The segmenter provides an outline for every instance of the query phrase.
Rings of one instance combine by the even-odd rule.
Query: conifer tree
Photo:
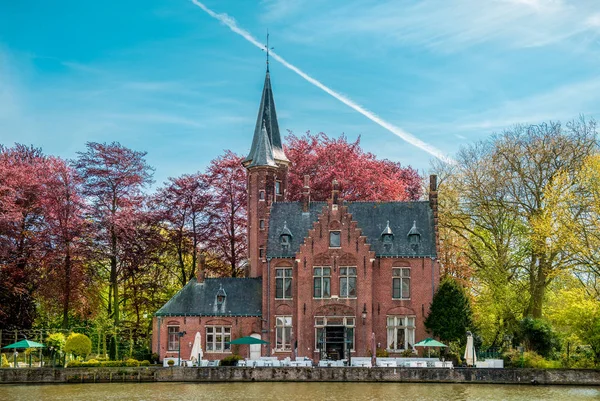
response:
[[[446,342],[455,341],[465,341],[467,330],[474,330],[473,317],[469,299],[463,287],[451,277],[446,277],[441,283],[432,301],[430,312],[425,321],[425,326],[429,332],[441,340]]]

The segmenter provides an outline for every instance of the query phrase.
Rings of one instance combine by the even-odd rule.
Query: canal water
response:
[[[300,400],[312,401],[355,400],[441,400],[445,401],[480,400],[553,400],[582,401],[600,400],[600,387],[555,386],[503,385],[477,384],[425,384],[391,383],[263,383],[171,383],[85,384],[23,385],[0,385],[0,400],[36,400],[84,400],[88,401],[105,400],[180,400],[184,401],[201,400],[283,400],[287,401]]]

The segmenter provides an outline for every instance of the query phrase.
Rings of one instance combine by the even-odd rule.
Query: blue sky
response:
[[[600,118],[600,3],[596,0],[347,0],[341,1],[293,0],[207,0],[202,3],[217,13],[225,13],[254,36],[264,40],[267,29],[278,54],[311,76],[451,157],[461,145],[485,138],[515,124],[578,118],[578,114]],[[18,142],[42,147],[46,153],[72,159],[87,141],[118,142],[135,149],[147,151],[158,185],[168,177],[204,169],[210,160],[228,149],[245,154],[250,145],[264,77],[265,54],[188,0],[113,1],[95,2],[64,0],[59,2],[0,0],[0,143],[7,145]],[[274,60],[270,69],[281,129],[301,133],[309,130],[335,136],[344,133],[351,139],[361,136],[364,149],[425,172],[433,156],[409,144],[322,91]]]

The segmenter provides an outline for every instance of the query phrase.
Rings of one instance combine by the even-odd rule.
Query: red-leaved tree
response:
[[[174,249],[179,267],[179,281],[183,287],[195,274],[200,243],[207,238],[207,232],[209,228],[209,221],[208,206],[211,198],[208,192],[207,176],[203,174],[197,173],[174,178],[170,178],[168,183],[157,191],[152,201],[153,208],[156,213],[166,232],[166,238],[169,248]]]
[[[0,145],[0,329],[15,328],[30,328],[35,317],[35,304],[34,294],[38,281],[39,263],[44,254],[44,221],[41,200],[47,173],[47,160],[40,149],[17,144],[12,148],[6,148]]]
[[[340,185],[341,195],[346,201],[399,201],[418,200],[422,192],[421,178],[416,170],[385,159],[379,161],[373,154],[364,152],[360,146],[360,137],[354,142],[348,142],[344,134],[338,138],[331,138],[323,133],[314,135],[309,132],[299,137],[290,132],[287,138],[286,154],[291,162],[288,180],[288,200],[296,201],[301,199],[304,175],[310,175],[311,199],[317,201],[326,200],[331,194],[332,181],[336,179]]]
[[[230,151],[226,151],[224,155],[216,159],[212,160],[207,170],[207,180],[211,199],[208,206],[209,223],[206,241],[207,247],[215,257],[222,261],[222,274],[235,277],[241,274],[241,264],[247,257],[247,206],[246,173],[245,169],[241,164],[243,158]]]
[[[119,259],[127,257],[122,253],[121,242],[135,226],[137,212],[143,208],[144,197],[141,189],[152,182],[152,169],[144,159],[146,152],[134,151],[114,142],[109,144],[88,142],[86,152],[78,152],[79,156],[75,165],[84,182],[84,193],[88,198],[90,210],[90,216],[95,223],[96,233],[95,241],[97,254],[107,260],[109,265],[109,298],[107,304],[108,313],[112,316],[114,323],[118,324],[120,318],[119,313],[120,302],[119,291],[119,281],[121,274]]]
[[[47,176],[41,201],[44,218],[44,238],[46,246],[46,252],[43,262],[44,285],[39,287],[43,295],[51,304],[56,303],[60,304],[62,311],[62,328],[68,328],[70,311],[75,302],[80,314],[89,309],[90,299],[88,290],[90,286],[89,277],[86,271],[86,263],[89,258],[91,231],[91,224],[84,218],[86,209],[82,195],[82,180],[74,169],[62,160],[57,158],[49,158],[46,164],[47,168]]]

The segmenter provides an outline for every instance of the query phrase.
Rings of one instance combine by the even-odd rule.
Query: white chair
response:
[[[240,367],[246,367],[246,361],[244,360],[240,360],[237,362],[237,366]]]

